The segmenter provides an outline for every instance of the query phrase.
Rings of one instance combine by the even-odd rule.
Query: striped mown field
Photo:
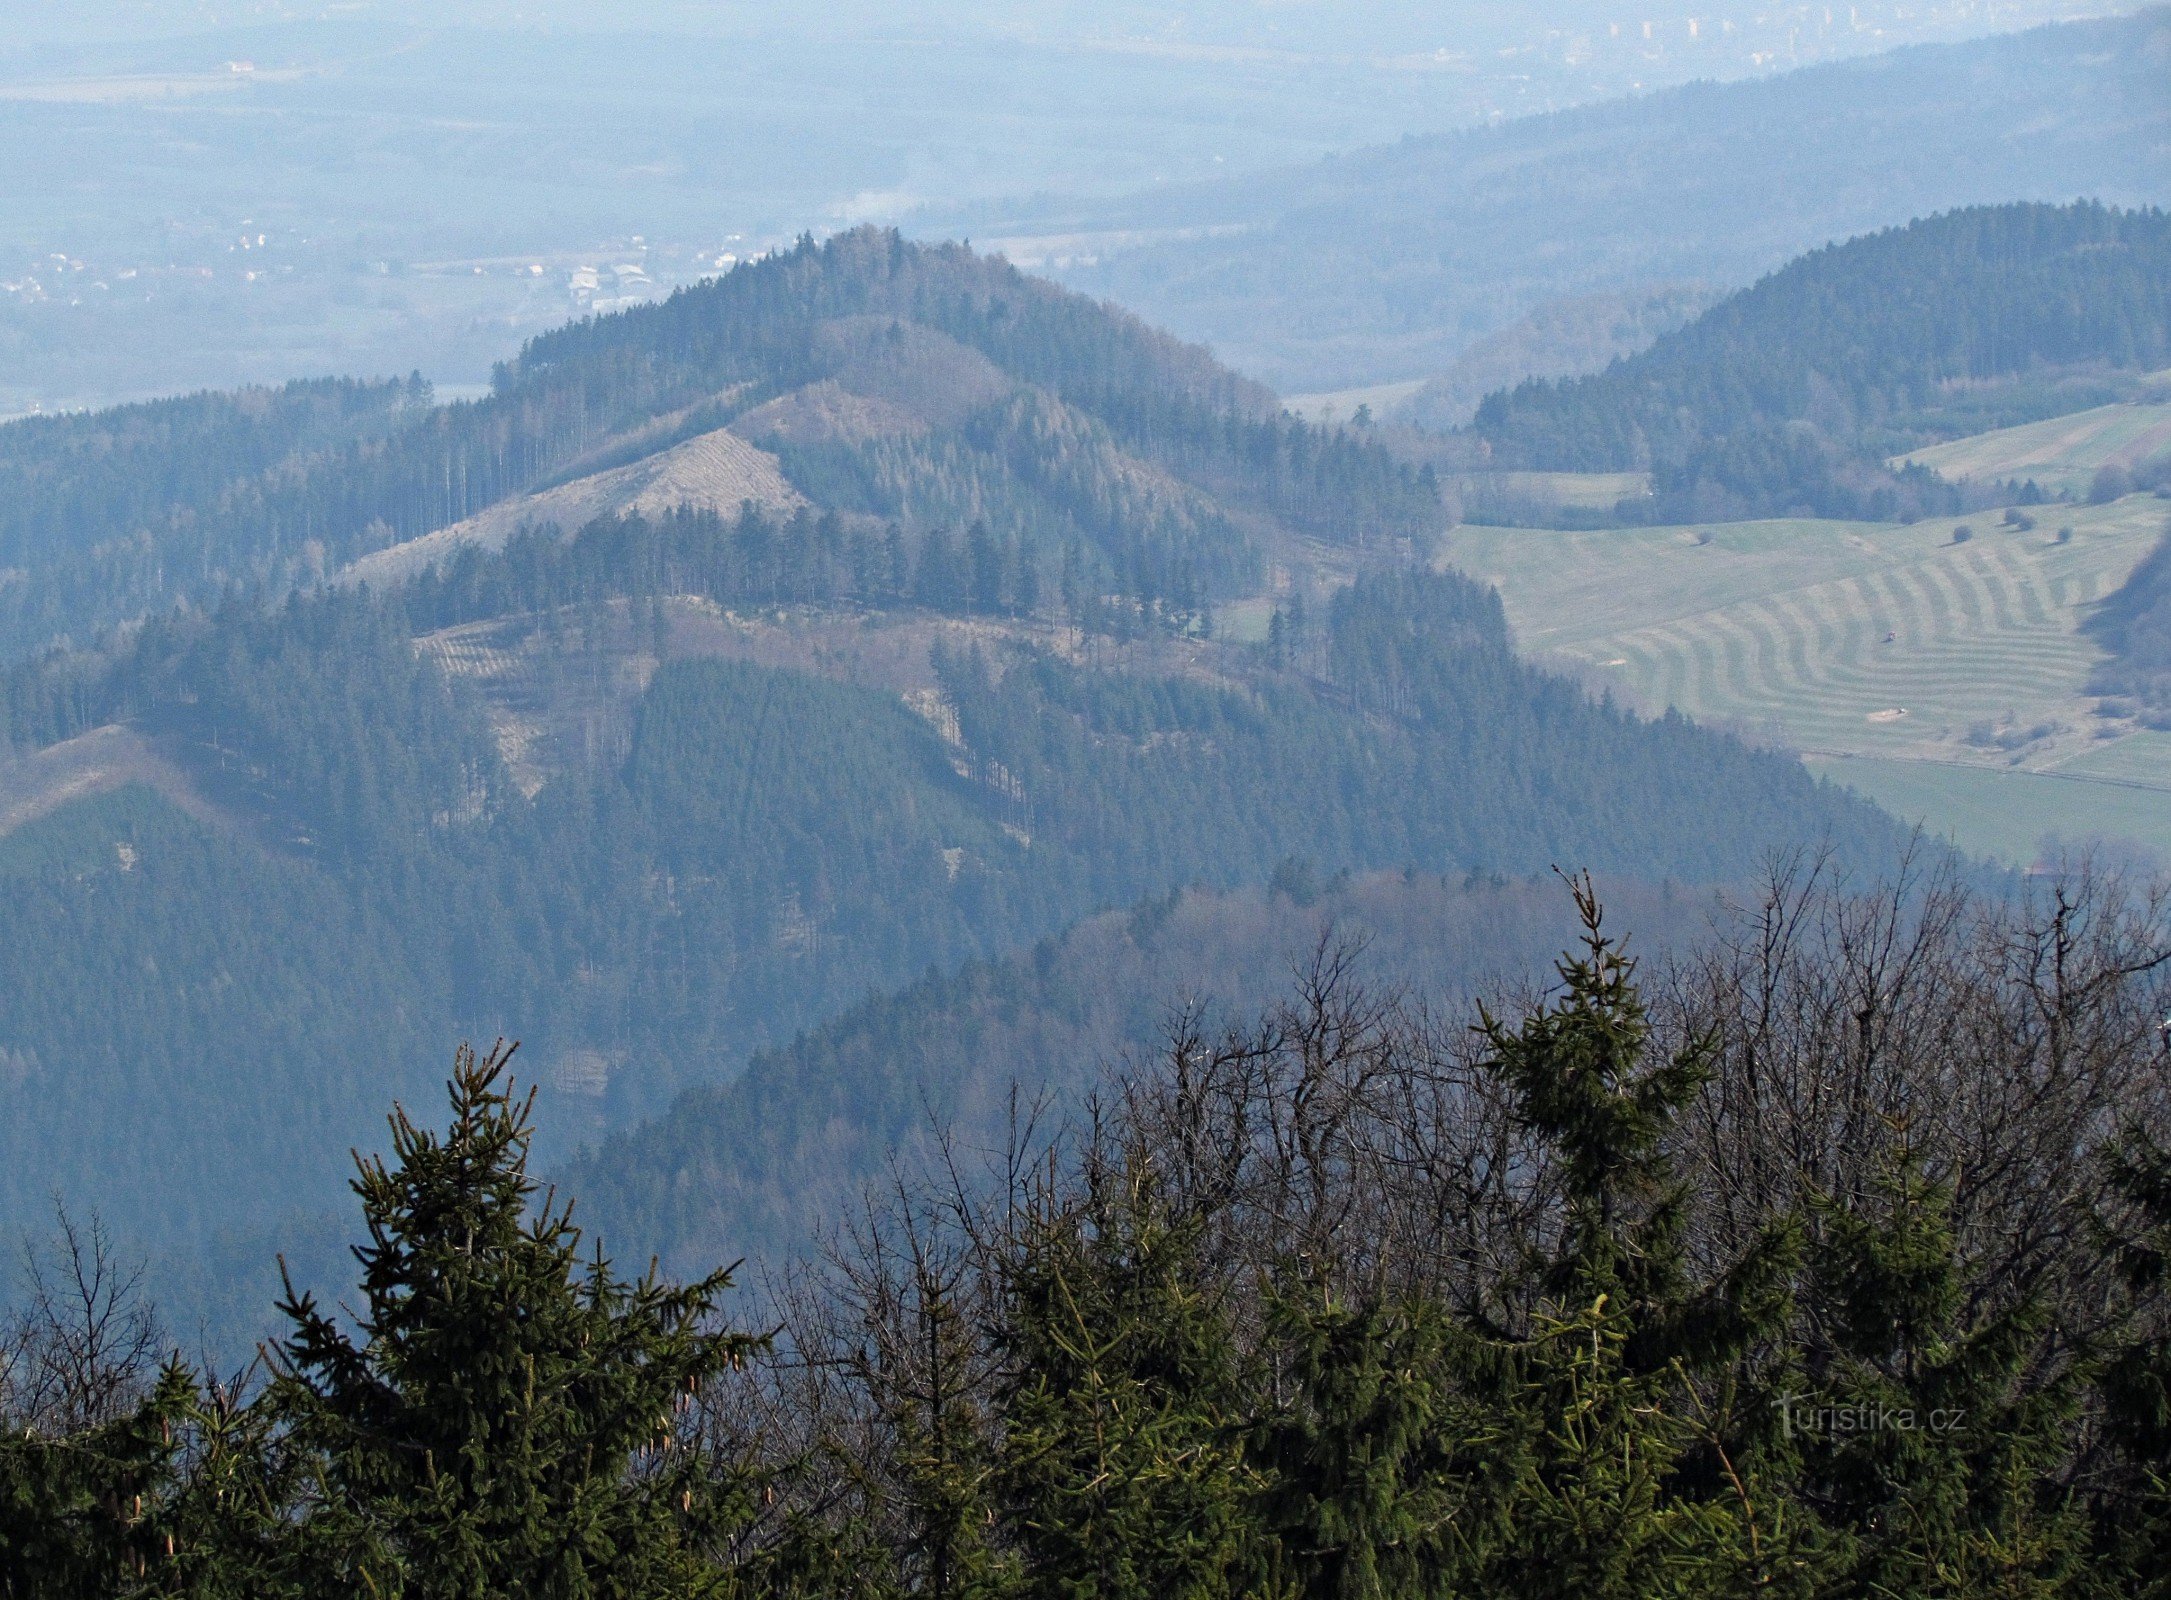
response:
[[[1919,464],[1950,480],[2034,481],[2048,494],[2086,495],[2099,468],[2115,465],[2129,470],[2171,453],[2171,404],[2117,404],[1965,438],[1897,457],[1894,464]]]
[[[1463,527],[1447,537],[1443,560],[1499,587],[1520,644],[1650,712],[1671,705],[1701,720],[1740,728],[1836,763],[1825,770],[1956,836],[1971,847],[2013,856],[2012,839],[2099,832],[2144,838],[2171,851],[2171,740],[2098,715],[2085,685],[2101,653],[2078,627],[2171,526],[2171,503],[2136,495],[2110,505],[2037,507],[2035,529],[2005,527],[1997,513],[1912,526],[1791,521],[1581,532]],[[1993,830],[1965,823],[2002,806],[2009,812]],[[1944,790],[1955,799],[1949,817],[1928,801]],[[1996,783],[2004,773],[2065,780]]]

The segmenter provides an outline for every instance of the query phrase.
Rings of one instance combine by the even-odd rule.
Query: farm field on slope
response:
[[[2078,631],[2091,606],[2116,589],[2165,530],[2171,506],[2136,495],[2106,506],[2039,506],[2033,530],[2004,527],[1997,512],[1909,526],[1801,520],[1583,532],[1463,526],[1445,539],[1442,561],[1498,586],[1522,649],[1551,658],[1648,711],[1671,705],[1700,720],[1739,727],[1798,748],[1820,770],[1973,849],[2025,861],[2043,836],[2117,835],[2171,852],[2171,739],[2098,714],[2085,686],[2101,651]]]
[[[1939,444],[1894,459],[1894,465],[1919,464],[1950,480],[2035,481],[2046,493],[2085,496],[2098,469],[2114,465],[2130,470],[2171,451],[2171,404],[2115,404]]]

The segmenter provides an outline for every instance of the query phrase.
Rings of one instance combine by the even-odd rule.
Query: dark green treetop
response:
[[[693,1595],[722,1592],[718,1554],[740,1524],[736,1480],[711,1474],[686,1419],[701,1390],[748,1355],[757,1341],[716,1327],[715,1308],[728,1272],[683,1287],[615,1277],[599,1251],[583,1265],[579,1230],[527,1172],[531,1098],[516,1099],[506,1072],[512,1049],[502,1044],[482,1058],[462,1046],[449,1084],[453,1121],[443,1137],[394,1112],[392,1160],[361,1159],[356,1182],[369,1239],[355,1251],[362,1270],[358,1339],[305,1294],[289,1293],[282,1308],[293,1324],[278,1354],[273,1404],[299,1442],[320,1459],[303,1524],[312,1570],[337,1588],[447,1600]]]

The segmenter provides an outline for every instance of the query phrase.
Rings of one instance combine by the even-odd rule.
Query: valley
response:
[[[1434,479],[1355,430],[1309,426],[1203,351],[985,256],[863,228],[742,266],[715,284],[534,339],[483,398],[437,406],[421,385],[322,385],[194,397],[0,429],[0,553],[20,572],[0,594],[16,660],[0,677],[0,1051],[41,1065],[0,1085],[0,1219],[30,1220],[56,1195],[87,1198],[186,1289],[191,1263],[310,1236],[339,1193],[336,1167],[291,1152],[368,1145],[386,1094],[410,1101],[435,1078],[431,1033],[520,1037],[546,1119],[537,1159],[556,1165],[768,1060],[782,1073],[799,1036],[941,973],[1008,959],[1085,921],[1177,895],[1405,872],[1432,884],[1523,880],[1561,862],[1693,893],[1740,878],[1808,826],[1871,864],[1897,861],[1906,836],[1886,815],[1720,733],[1629,715],[1518,659],[1492,591],[1409,560],[1447,521]],[[896,1095],[931,1092],[935,1062],[900,1044]],[[210,1162],[235,1180],[214,1196],[188,1176]],[[122,1146],[157,1153],[117,1175],[103,1153]],[[875,1126],[820,1137],[871,1151]]]
[[[1613,4],[960,1],[808,11],[598,0],[141,0],[103,20],[55,15],[0,39],[0,127],[24,135],[0,205],[1,386],[0,461],[0,1600],[1956,1600],[2171,1600],[2171,216],[2171,5],[2053,0],[1869,0],[1642,16]]]

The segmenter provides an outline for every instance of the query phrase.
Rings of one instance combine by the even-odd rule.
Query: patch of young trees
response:
[[[344,1314],[289,1293],[286,1331],[252,1389],[164,1363],[91,1239],[7,1344],[0,1464],[0,1593],[19,1595],[1623,1596],[2162,1595],[2171,1566],[2165,977],[2171,946],[2164,896],[2086,872],[2019,902],[1986,903],[1941,880],[1849,896],[1811,867],[1783,872],[1700,953],[1646,979],[1578,882],[1584,936],[1547,992],[1463,1020],[1363,990],[1350,951],[1324,947],[1279,1011],[1219,1037],[1179,1019],[1164,1054],[1052,1137],[1022,1119],[1008,1149],[874,1198],[825,1263],[784,1282],[757,1338],[722,1320],[723,1274],[684,1287],[619,1277],[526,1171],[527,1115],[502,1051],[457,1058],[445,1133],[395,1117],[390,1156],[361,1162],[360,1294]]]

